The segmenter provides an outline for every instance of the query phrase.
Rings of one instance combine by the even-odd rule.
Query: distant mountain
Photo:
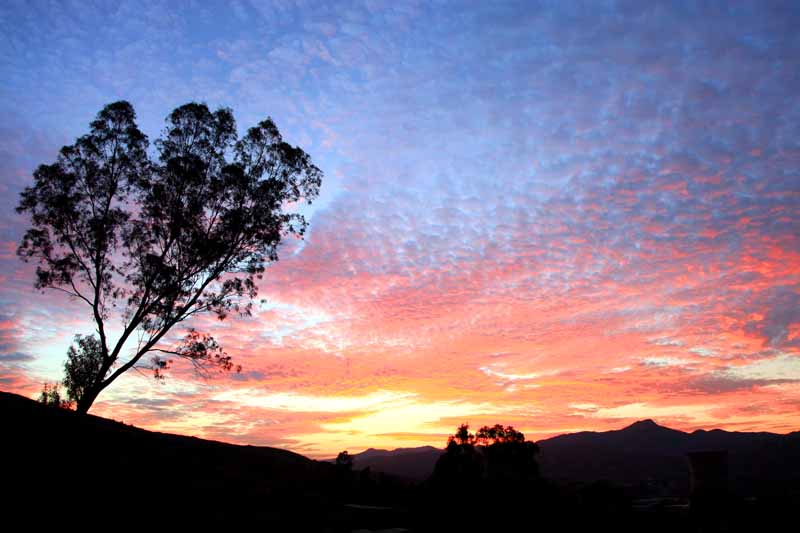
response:
[[[428,446],[412,448],[399,448],[391,451],[371,448],[360,453],[352,455],[354,468],[359,469],[369,468],[375,472],[381,472],[402,478],[419,481],[427,478],[433,470],[436,462],[443,452],[443,450]]]
[[[583,432],[558,436],[538,442],[541,452],[539,459],[543,475],[553,479],[585,482],[603,479],[619,483],[633,483],[651,480],[671,483],[675,486],[688,484],[688,453],[703,451],[728,451],[729,478],[733,484],[750,485],[755,482],[800,480],[800,431],[784,435],[765,433],[729,432],[717,429],[711,431],[699,430],[688,433],[661,426],[650,420],[644,420],[619,430],[603,432]]]
[[[649,419],[637,422],[623,429],[603,432],[582,432],[563,435],[538,441],[541,450],[539,461],[543,475],[550,479],[568,482],[588,482],[605,480],[621,484],[646,483],[661,483],[667,492],[687,492],[689,480],[687,453],[698,451],[728,451],[730,478],[734,484],[751,484],[760,480],[800,481],[800,432],[783,435],[768,433],[729,432],[717,429],[709,431],[700,430],[688,433],[661,426]],[[417,480],[424,480],[430,475],[443,450],[428,446],[419,448],[402,448],[391,451],[370,449],[353,455],[355,468],[360,469],[367,467],[376,472],[382,472]]]

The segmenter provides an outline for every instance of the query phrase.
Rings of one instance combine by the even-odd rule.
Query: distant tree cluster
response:
[[[483,483],[504,482],[522,483],[539,479],[539,471],[536,456],[539,451],[538,445],[525,439],[524,434],[509,426],[496,425],[482,427],[474,434],[470,433],[468,424],[461,424],[453,435],[448,438],[446,451],[437,463],[434,472],[434,479],[446,483]]]
[[[523,433],[510,426],[495,425],[482,427],[474,434],[470,432],[468,424],[461,424],[453,435],[448,438],[446,450],[438,460],[428,484],[430,499],[427,510],[431,516],[446,517],[446,523],[442,523],[443,530],[472,530],[481,531],[496,527],[500,523],[509,527],[518,525],[521,517],[530,515],[532,509],[540,509],[547,504],[547,482],[541,478],[536,457],[540,449],[534,442],[526,441]]]
[[[451,444],[462,445],[476,445],[488,446],[503,443],[521,443],[525,442],[524,434],[514,429],[513,426],[502,426],[500,423],[493,426],[484,426],[474,435],[469,432],[469,426],[465,424],[460,425],[455,434],[448,438],[448,448]]]

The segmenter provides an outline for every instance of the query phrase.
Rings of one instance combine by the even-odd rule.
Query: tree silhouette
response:
[[[479,443],[485,446],[497,443],[518,442],[525,442],[524,434],[516,430],[511,426],[503,427],[500,423],[493,426],[484,426],[475,434],[475,440]]]
[[[484,468],[483,457],[476,451],[475,442],[475,435],[470,433],[468,424],[461,424],[454,435],[448,437],[446,451],[437,461],[434,468],[433,478],[439,482],[448,485],[468,486],[480,481]]]
[[[57,383],[44,383],[43,388],[38,400],[39,402],[49,406],[67,409],[72,409],[72,402],[62,398],[60,390],[60,384],[56,382]]]
[[[541,477],[536,459],[539,449],[534,442],[526,441],[524,434],[509,426],[495,425],[482,427],[473,435],[465,423],[448,440],[447,448],[437,461],[432,475],[427,484],[426,511],[435,523],[431,530],[487,531],[498,528],[528,530],[544,513],[556,512],[545,481]]]
[[[337,456],[335,463],[338,468],[348,471],[351,471],[353,468],[353,457],[346,451],[341,451]]]
[[[289,235],[302,237],[307,225],[302,215],[286,208],[304,200],[310,202],[318,195],[322,174],[303,150],[285,143],[271,118],[264,120],[238,139],[232,110],[223,108],[211,112],[205,104],[190,103],[177,108],[166,118],[166,126],[151,157],[148,139],[136,126],[134,109],[128,102],[121,101],[105,106],[90,125],[90,132],[62,149],[53,164],[39,166],[34,173],[34,184],[23,191],[17,212],[29,214],[32,222],[17,251],[21,259],[37,261],[35,287],[65,292],[88,306],[97,334],[78,338],[78,348],[70,350],[66,367],[68,389],[76,396],[78,412],[87,412],[101,391],[129,369],[141,366],[144,355],[152,354],[148,366],[160,378],[174,357],[189,360],[200,373],[238,369],[212,336],[190,329],[183,341],[176,344],[166,335],[179,323],[198,314],[211,313],[222,319],[233,313],[249,315],[265,265],[278,259],[278,244]],[[121,332],[113,339],[109,322],[117,310],[122,317]]]
[[[536,459],[539,449],[535,443],[525,440],[524,434],[516,430],[511,426],[494,425],[481,427],[475,435],[470,434],[468,424],[461,424],[455,434],[449,437],[446,450],[437,462],[433,477],[446,484],[480,484],[485,482],[491,483],[516,484],[538,479],[539,471]]]
[[[75,335],[75,341],[77,348],[73,345],[69,347],[65,364],[65,374],[64,383],[69,399],[80,405],[83,398],[87,393],[95,377],[99,373],[103,363],[103,357],[102,348],[98,339],[93,335],[87,336]]]
[[[448,438],[448,446],[452,443],[459,445],[471,445],[475,443],[475,436],[469,432],[469,424],[461,424],[458,428],[455,434]]]

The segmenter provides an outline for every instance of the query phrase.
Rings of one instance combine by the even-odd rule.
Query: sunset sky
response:
[[[54,161],[58,149],[88,131],[88,124],[105,104],[124,98],[134,104],[141,129],[155,140],[172,108],[193,100],[233,108],[240,131],[271,115],[286,139],[307,151],[325,174],[320,200],[308,210],[310,229],[304,241],[287,241],[259,288],[266,302],[249,319],[200,320],[190,324],[211,331],[243,367],[242,373],[204,380],[178,365],[163,384],[132,371],[103,392],[91,412],[147,428],[247,444],[285,447],[316,458],[372,447],[442,446],[458,424],[510,423],[534,439],[571,431],[616,429],[645,417],[679,429],[713,428],[786,432],[800,428],[800,4],[791,1],[681,2],[333,2],[335,8],[316,2],[151,2],[121,6],[84,2],[2,2],[0,17],[0,389],[36,397],[44,381],[58,380],[72,335],[94,331],[88,307],[56,294],[33,290],[33,269],[14,254],[28,220],[13,210],[36,165]]]

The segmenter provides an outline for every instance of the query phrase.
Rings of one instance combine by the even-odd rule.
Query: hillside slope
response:
[[[301,530],[304,524],[311,526],[335,504],[330,497],[333,480],[333,465],[317,462],[288,451],[265,447],[239,446],[189,437],[152,432],[94,416],[81,416],[71,411],[48,407],[18,395],[0,392],[4,448],[3,488],[12,492],[12,498],[7,509],[21,511],[35,506],[47,512],[32,517],[37,521],[45,520],[67,525],[98,524],[115,522],[144,524],[167,523],[184,525],[294,523]],[[19,517],[26,523],[32,518],[26,512]]]

